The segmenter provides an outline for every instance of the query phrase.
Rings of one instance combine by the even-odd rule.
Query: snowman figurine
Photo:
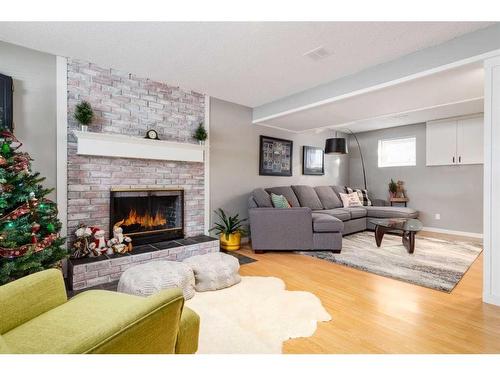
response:
[[[116,253],[126,253],[132,251],[132,238],[123,235],[123,229],[119,226],[124,222],[122,221],[116,223],[113,227],[113,237],[109,240],[107,245]]]

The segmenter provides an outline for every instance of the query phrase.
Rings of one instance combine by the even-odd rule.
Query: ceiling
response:
[[[367,93],[336,101],[320,106],[285,115],[265,121],[263,124],[296,132],[301,132],[321,128],[348,128],[356,132],[373,130],[385,127],[404,125],[441,118],[449,117],[472,113],[482,112],[484,85],[484,70],[481,63],[475,63],[444,71]]]
[[[90,60],[100,65],[130,72],[155,80],[166,82],[250,107],[255,107],[294,93],[311,88],[364,69],[440,43],[491,24],[482,22],[249,22],[236,23],[212,22],[115,23],[105,22],[72,23],[42,22],[0,22],[0,40],[24,46],[57,55]],[[303,56],[307,52],[321,46],[331,55],[316,60]],[[300,121],[291,126],[295,129],[309,127]]]

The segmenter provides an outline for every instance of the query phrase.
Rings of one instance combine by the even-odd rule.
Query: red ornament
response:
[[[37,236],[36,236],[40,229],[40,224],[36,223],[33,223],[32,228],[32,232],[31,234],[32,236],[31,240],[33,244],[36,244],[37,242]]]

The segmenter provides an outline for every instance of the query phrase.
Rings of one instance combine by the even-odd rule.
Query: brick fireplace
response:
[[[94,121],[89,127],[89,132],[101,134],[106,137],[119,136],[143,141],[147,129],[155,129],[161,140],[198,146],[192,135],[199,123],[205,120],[205,98],[202,94],[138,77],[133,74],[99,66],[86,61],[68,59],[68,159],[67,168],[68,178],[67,225],[69,243],[75,239],[74,233],[80,224],[100,227],[109,236],[115,223],[124,219],[124,232],[133,238],[134,252],[129,257],[99,259],[111,266],[98,273],[96,259],[73,263],[71,275],[80,275],[72,282],[80,288],[111,280],[109,274],[117,278],[123,265],[154,258],[148,251],[155,252],[163,257],[181,259],[199,252],[218,251],[218,244],[203,236],[205,211],[205,167],[203,161],[141,159],[134,148],[148,146],[131,144],[121,149],[120,157],[111,157],[106,153],[79,153],[77,132],[80,127],[74,119],[74,107],[83,100],[88,101],[94,110]],[[116,217],[114,210],[126,196],[136,195],[135,199],[150,199],[157,196],[159,191],[174,191],[181,192],[179,200],[172,199],[171,193],[165,193],[160,211],[144,212],[140,205],[133,211],[122,212]],[[204,245],[189,240],[196,237]],[[145,232],[154,232],[155,236],[148,237]],[[121,269],[115,268],[113,262],[118,263]],[[149,196],[137,196],[139,191]],[[132,151],[128,158],[127,148]],[[176,217],[171,216],[177,208]],[[177,241],[168,245],[167,241]]]

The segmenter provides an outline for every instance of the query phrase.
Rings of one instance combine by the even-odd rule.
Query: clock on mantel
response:
[[[155,140],[159,140],[158,134],[156,130],[152,129],[148,130],[147,130],[145,138]]]

